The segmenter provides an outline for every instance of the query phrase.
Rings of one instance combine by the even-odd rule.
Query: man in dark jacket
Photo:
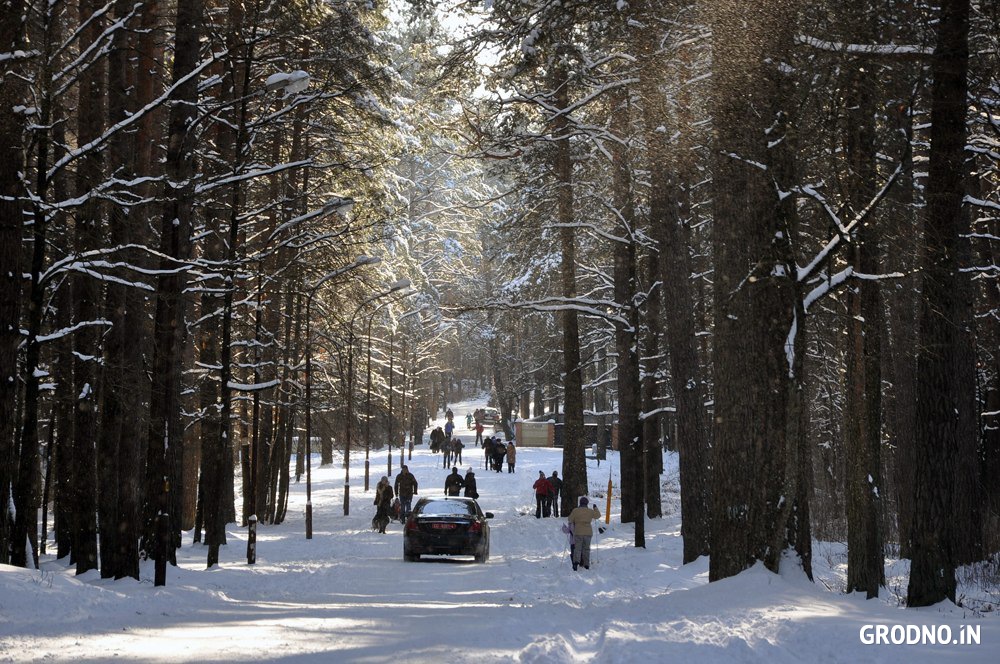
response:
[[[559,511],[560,506],[559,502],[561,493],[562,481],[558,476],[558,472],[554,470],[548,480],[552,489],[551,497],[552,507],[552,515],[557,518],[560,516]]]
[[[464,481],[458,472],[457,467],[453,467],[452,472],[447,478],[444,486],[445,494],[449,496],[459,496],[464,485]]]
[[[400,515],[401,519],[405,519],[409,514],[411,510],[411,504],[413,496],[417,494],[418,483],[414,476],[409,471],[407,465],[403,465],[401,471],[397,476],[394,483],[394,490],[400,501]]]

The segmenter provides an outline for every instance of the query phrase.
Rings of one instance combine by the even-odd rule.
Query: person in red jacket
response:
[[[539,477],[534,483],[532,487],[534,491],[536,500],[536,518],[541,518],[544,510],[546,518],[550,515],[548,503],[552,490],[551,484],[544,474],[544,471],[539,471]]]

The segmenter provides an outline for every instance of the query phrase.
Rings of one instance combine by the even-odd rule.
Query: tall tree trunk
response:
[[[164,205],[161,228],[161,252],[166,256],[160,266],[169,272],[158,277],[153,352],[153,377],[148,444],[144,546],[146,553],[157,560],[156,585],[165,584],[165,561],[175,562],[175,552],[179,542],[173,534],[181,513],[171,513],[180,500],[180,464],[183,459],[183,434],[180,415],[181,376],[179,369],[184,347],[184,302],[182,296],[186,281],[183,273],[177,271],[177,261],[187,260],[189,254],[195,169],[194,136],[189,130],[196,117],[198,62],[204,0],[178,0],[177,9],[172,80],[177,87],[170,113],[165,168]]]
[[[662,287],[653,288],[649,285],[650,291],[645,302],[644,323],[642,327],[641,351],[642,409],[644,416],[642,423],[642,434],[646,451],[646,490],[647,518],[658,518],[662,516],[662,505],[660,485],[660,476],[663,471],[662,455],[663,451],[660,414],[651,415],[659,410],[657,381],[661,378],[660,339],[662,335]],[[644,283],[651,285],[658,281],[660,273],[659,262],[661,258],[659,253],[650,251],[643,261]]]
[[[903,277],[885,286],[891,290],[886,297],[889,333],[884,346],[889,356],[889,368],[892,390],[886,393],[886,417],[889,423],[892,471],[892,480],[895,486],[897,526],[901,557],[910,558],[910,553],[915,469],[913,461],[916,413],[916,383],[917,326],[913,322],[918,319],[919,280],[911,267],[919,263],[920,225],[914,203],[913,167],[911,145],[913,139],[912,114],[910,103],[898,100],[893,111],[896,128],[893,154],[897,155],[902,165],[901,181],[888,193],[889,212],[886,217],[888,240],[895,249],[885,255],[886,271],[904,273]]]
[[[71,555],[75,530],[71,481],[72,475],[73,407],[74,402],[72,371],[72,338],[68,335],[53,342],[53,377],[57,387],[53,396],[56,433],[53,454],[54,489],[53,494],[54,507],[53,514],[57,558],[61,559]],[[65,329],[71,326],[73,303],[71,285],[67,279],[58,288],[56,295],[56,310],[55,321],[56,329]]]
[[[139,578],[139,553],[141,478],[144,470],[145,452],[140,443],[144,419],[141,415],[145,383],[142,368],[142,349],[146,347],[142,297],[138,287],[111,282],[107,287],[105,317],[113,326],[107,335],[101,397],[102,423],[98,442],[100,489],[99,520],[101,539],[101,573],[104,578]],[[149,66],[154,61],[152,39],[143,31],[132,41],[129,36],[132,31],[120,30],[115,35],[109,61],[109,122],[115,125],[152,101]],[[143,123],[138,134],[119,131],[110,143],[109,162],[118,168],[112,175],[122,181],[151,173],[151,152],[138,146],[153,140],[149,123]],[[112,205],[110,212],[110,240],[113,247],[146,243],[142,234],[147,207]],[[115,18],[125,21],[133,7],[127,0],[116,0]],[[156,6],[147,3],[144,8],[143,24],[148,26],[157,12]],[[141,260],[137,251],[123,250],[122,259],[133,266]],[[131,61],[132,53],[138,53],[145,66],[134,66]],[[149,195],[148,188],[140,188],[139,195]]]
[[[612,147],[614,202],[618,218],[620,238],[614,248],[614,297],[622,320],[615,323],[615,345],[617,353],[618,421],[618,437],[621,460],[622,522],[635,522],[634,544],[638,547],[645,547],[645,499],[645,458],[639,418],[640,410],[640,389],[638,347],[638,286],[636,262],[635,214],[629,149],[624,142],[631,129],[629,102],[626,91],[613,93],[611,129],[621,140],[615,141]]]
[[[561,512],[567,514],[575,507],[578,498],[587,494],[587,463],[583,424],[583,375],[580,365],[580,326],[574,309],[567,307],[559,314],[562,320],[563,362],[563,459],[562,466],[563,486]],[[575,219],[573,207],[573,148],[570,138],[570,124],[565,114],[560,113],[551,120],[551,136],[555,139],[552,168],[556,189],[556,220],[559,225],[559,245],[562,255],[559,270],[559,282],[563,297],[568,301],[576,297],[576,233],[573,227]],[[554,91],[554,102],[556,109],[569,108],[569,75],[564,62],[553,65],[549,80],[549,89]]]
[[[908,606],[928,606],[946,599],[955,600],[956,581],[953,525],[964,516],[955,514],[952,485],[962,446],[960,421],[962,404],[958,362],[964,360],[958,323],[964,319],[960,301],[959,240],[967,167],[965,163],[969,12],[969,0],[942,0],[937,31],[937,43],[932,61],[931,134],[926,214],[923,293],[919,333],[916,437],[914,449],[915,475],[913,503],[912,556],[907,599]]]
[[[76,533],[74,551],[78,575],[98,567],[97,506],[98,497],[97,486],[98,389],[101,330],[94,324],[77,330],[74,335],[74,391],[76,395],[74,433],[74,508],[76,512]],[[83,146],[99,137],[106,126],[107,61],[102,57],[80,75],[79,96],[90,101],[77,108],[77,143]],[[78,255],[102,247],[102,205],[96,196],[83,204],[76,214],[75,247]],[[72,276],[77,324],[98,319],[102,298],[102,283],[84,272]],[[101,151],[91,150],[78,160],[75,186],[77,197],[86,197],[102,180],[104,161]],[[86,0],[80,4],[80,22],[90,21],[81,33],[82,44],[88,47],[101,39],[106,20],[93,17],[104,5],[96,0]]]
[[[0,116],[0,165],[0,496],[9,496],[14,480],[14,440],[16,423],[17,375],[18,348],[21,342],[20,303],[23,268],[22,263],[23,190],[22,175],[24,168],[23,144],[25,124],[25,115],[4,111]],[[0,52],[12,53],[24,50],[24,0],[3,0],[0,4]],[[7,109],[24,104],[25,85],[21,77],[0,70],[0,108]],[[6,498],[0,505],[0,564],[10,563],[12,521]],[[2,65],[4,71],[16,61]]]
[[[716,332],[714,338],[715,427],[712,452],[712,505],[710,580],[717,580],[737,574],[759,560],[776,572],[786,537],[785,510],[789,508],[787,465],[789,386],[792,369],[786,347],[796,323],[794,264],[789,261],[790,230],[787,206],[774,187],[789,174],[768,172],[768,165],[777,160],[781,171],[788,167],[769,150],[786,130],[780,64],[791,43],[796,14],[796,4],[765,0],[748,16],[743,3],[728,0],[716,6],[713,40],[716,67],[713,71],[714,164],[713,185]]]
[[[695,308],[690,276],[692,272],[687,229],[690,204],[687,186],[696,180],[697,174],[692,159],[690,119],[677,118],[676,130],[684,139],[672,150],[665,133],[660,128],[670,120],[661,113],[663,96],[658,34],[650,5],[641,44],[643,111],[651,185],[649,211],[652,236],[658,241],[660,255],[658,280],[662,282],[666,349],[670,357],[672,391],[675,398],[677,429],[676,447],[679,455],[682,523],[681,528],[684,546],[683,560],[686,564],[709,552],[709,446],[704,411],[703,383],[695,333]]]
[[[881,521],[883,487],[881,481],[881,427],[882,423],[881,348],[882,309],[878,282],[862,279],[848,291],[846,400],[845,415],[846,488],[848,533],[847,592],[865,592],[869,599],[877,597],[884,580]],[[857,215],[868,204],[876,190],[875,107],[869,79],[860,64],[849,68],[845,105],[847,136],[848,184],[851,212]],[[855,239],[850,262],[860,274],[876,274],[879,270],[879,237],[872,237],[872,228],[866,227]],[[869,43],[874,40],[874,31],[869,27],[871,16],[866,0],[859,0],[848,5],[846,16],[852,43]]]

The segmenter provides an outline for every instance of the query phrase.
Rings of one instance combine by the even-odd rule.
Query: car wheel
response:
[[[417,562],[421,559],[419,554],[412,554],[404,553],[403,557],[405,562]]]

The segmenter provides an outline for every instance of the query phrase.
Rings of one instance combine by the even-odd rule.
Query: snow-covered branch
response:
[[[855,55],[883,57],[916,58],[930,57],[933,53],[933,48],[919,45],[875,44],[859,44],[829,41],[806,35],[798,35],[795,40],[799,44],[804,45],[817,50]]]

